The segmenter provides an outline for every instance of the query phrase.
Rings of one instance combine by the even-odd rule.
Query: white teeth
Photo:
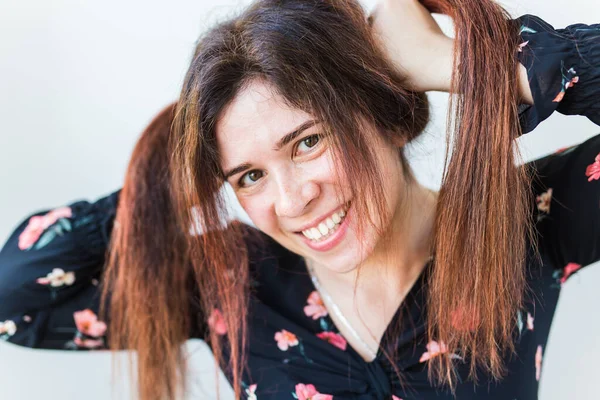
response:
[[[327,218],[317,226],[312,228],[307,229],[301,232],[305,235],[304,236],[313,241],[317,241],[322,240],[329,236],[336,231],[346,214],[346,210],[341,210],[335,213],[334,213],[328,218]]]
[[[327,226],[323,223],[320,223],[318,226],[318,228],[321,234],[323,235],[327,234],[329,230]]]
[[[321,238],[322,235],[319,230],[315,228],[311,228],[310,230],[313,237],[312,238],[316,240],[317,239]]]

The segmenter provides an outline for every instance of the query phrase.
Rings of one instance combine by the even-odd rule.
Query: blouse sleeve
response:
[[[600,260],[600,134],[582,143],[559,151],[554,154],[532,162],[537,175],[533,183],[535,202],[534,208],[540,248],[547,259],[554,267],[554,274],[557,284],[562,284],[573,273],[583,267]],[[519,62],[526,67],[534,105],[519,105],[519,115],[523,133],[528,133],[556,110],[564,115],[583,115],[600,126],[600,42],[600,25],[573,24],[564,29],[556,29],[538,17],[526,14],[516,20],[522,40],[517,53]]]
[[[534,104],[530,105],[522,104],[519,109],[520,121],[524,133],[530,132],[541,122],[550,116],[555,110],[566,115],[584,115],[596,124],[600,125],[600,67],[600,24],[589,25],[575,24],[562,29],[555,29],[549,24],[538,17],[526,14],[514,20],[520,27],[521,43],[518,49],[518,61],[526,67]]]
[[[16,228],[0,251],[0,338],[18,344],[30,347],[63,348],[97,348],[104,343],[106,325],[97,319],[97,305],[98,285],[113,224],[120,190],[94,202],[80,201],[56,209],[39,212],[27,218]]]
[[[554,276],[558,284],[563,284],[571,274],[584,267],[600,260],[600,134],[577,145],[560,150],[553,154],[532,162],[537,175],[532,183],[535,197],[535,213],[536,227],[539,237],[540,250],[554,267]]]

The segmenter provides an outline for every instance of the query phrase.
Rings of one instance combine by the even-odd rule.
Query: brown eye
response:
[[[243,175],[237,184],[241,187],[251,186],[259,180],[263,176],[263,172],[258,170],[252,170]]]
[[[257,181],[263,175],[258,171],[251,171],[248,175],[251,181]]]
[[[316,145],[319,141],[319,137],[316,135],[312,135],[303,140],[303,143],[306,144],[307,147],[311,148]]]
[[[301,140],[298,144],[296,152],[299,153],[305,152],[309,151],[319,143],[320,139],[320,135],[316,134],[307,137]]]

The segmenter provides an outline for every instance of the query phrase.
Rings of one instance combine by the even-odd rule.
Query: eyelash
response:
[[[306,151],[311,151],[315,149],[322,141],[323,135],[319,134],[312,134],[300,140],[295,144],[294,148],[294,154],[296,153],[299,146],[306,141],[310,139],[316,138],[319,140],[314,145]],[[244,185],[243,181],[249,174],[257,172],[263,173],[259,170],[252,170],[247,172],[239,179],[237,183],[237,187],[242,189],[254,185]]]

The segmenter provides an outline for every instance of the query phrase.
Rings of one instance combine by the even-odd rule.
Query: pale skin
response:
[[[306,239],[299,231],[308,224],[330,214],[351,199],[348,188],[351,183],[338,180],[331,152],[324,138],[315,143],[314,136],[322,132],[319,124],[314,124],[303,131],[295,140],[280,148],[276,145],[284,136],[313,119],[310,115],[300,110],[287,107],[282,99],[267,82],[256,80],[241,91],[227,108],[217,124],[217,137],[223,171],[227,172],[246,163],[248,168],[229,177],[228,181],[233,187],[240,203],[257,228],[291,251],[304,257],[315,269],[319,279],[361,338],[375,348],[396,309],[417,278],[430,254],[430,242],[436,198],[435,193],[415,182],[404,181],[396,147],[377,141],[377,133],[373,131],[374,145],[378,146],[379,164],[383,172],[389,211],[393,216],[391,220],[393,246],[385,247],[373,228],[369,227],[362,237],[357,236],[352,207],[348,211],[349,229],[340,243],[329,251],[316,251],[306,244]],[[353,338],[344,325],[332,314],[335,323],[347,340],[365,359],[369,359],[368,350]],[[354,290],[359,265],[361,272],[355,295]]]
[[[255,80],[239,93],[220,118],[216,128],[222,168],[226,173],[241,165],[247,167],[228,177],[242,206],[257,227],[289,250],[303,257],[314,269],[318,279],[362,340],[357,340],[333,312],[329,314],[349,344],[368,362],[372,359],[371,351],[376,349],[392,317],[417,279],[431,254],[437,193],[428,189],[415,180],[405,179],[396,148],[380,139],[373,129],[374,146],[378,146],[379,166],[383,172],[392,246],[386,246],[373,228],[368,228],[360,238],[356,232],[352,206],[348,210],[348,228],[337,245],[326,251],[314,250],[300,231],[353,200],[348,189],[352,182],[338,179],[331,151],[321,133],[321,125],[305,112],[286,106],[284,101],[267,82]],[[452,40],[443,35],[430,15],[416,0],[384,0],[378,10],[386,7],[385,20],[376,15],[374,28],[382,35],[382,44],[393,61],[400,66],[411,84],[420,90],[448,90],[451,64]],[[282,139],[300,127],[304,129],[289,143],[279,146]],[[410,40],[388,40],[414,34],[420,37],[420,44]],[[423,46],[424,39],[431,46]],[[427,69],[427,64],[438,67]],[[522,95],[527,100],[527,90]],[[360,279],[356,279],[360,268]],[[331,312],[331,304],[326,303]]]
[[[388,56],[398,68],[408,79],[408,83],[417,91],[441,91],[448,92],[450,88],[450,82],[454,41],[443,33],[435,20],[427,10],[418,0],[380,0],[377,5],[372,15],[374,19],[373,28],[378,35],[382,46]],[[534,104],[528,81],[526,69],[519,63],[517,72],[521,102],[527,104]]]

